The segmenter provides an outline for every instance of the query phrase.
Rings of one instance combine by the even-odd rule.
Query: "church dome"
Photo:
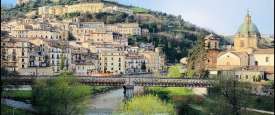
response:
[[[252,22],[251,17],[248,13],[247,16],[246,15],[245,20],[243,24],[241,24],[241,26],[239,28],[237,33],[241,34],[245,34],[245,35],[249,34],[253,34],[260,35],[260,33],[256,25]]]
[[[243,34],[251,33],[252,34],[260,34],[260,33],[256,25],[253,23],[247,24],[249,23],[245,23],[241,24],[241,25],[238,30],[238,33]]]

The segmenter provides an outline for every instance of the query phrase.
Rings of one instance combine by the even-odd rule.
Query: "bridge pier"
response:
[[[125,85],[124,87],[123,85],[124,92],[123,90],[124,96],[124,98],[128,100],[132,98],[134,94],[134,86],[132,85]]]

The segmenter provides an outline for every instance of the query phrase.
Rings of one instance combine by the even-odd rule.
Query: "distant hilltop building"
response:
[[[18,6],[29,3],[30,2],[32,1],[30,0],[16,0],[16,5],[20,5]]]
[[[218,40],[220,40],[211,34],[205,37],[206,48],[208,51],[208,55],[207,66],[209,70],[217,70],[222,71],[226,70],[243,71],[235,74],[238,79],[249,81],[255,81],[256,77],[263,79],[274,79],[274,48],[266,48],[262,46],[267,45],[263,42],[261,42],[263,39],[256,25],[252,21],[250,14],[248,13],[245,17],[243,24],[242,23],[237,32],[234,36],[234,45],[231,49],[223,50],[219,49]]]
[[[60,6],[62,5],[56,6],[47,6],[39,7],[38,10],[38,15],[48,16],[49,15],[63,15],[67,13],[97,13],[101,11],[103,9],[104,5],[103,3],[82,3],[78,4],[70,5]]]

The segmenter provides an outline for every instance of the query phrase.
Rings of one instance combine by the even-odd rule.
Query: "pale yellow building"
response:
[[[124,74],[125,72],[125,66],[126,52],[122,51],[103,51],[99,53],[99,68],[100,72],[107,73],[120,74]]]
[[[82,4],[83,3],[79,4],[69,5],[67,9],[69,10],[65,13],[73,13],[77,12],[82,13],[97,13],[101,11],[103,9],[104,5],[103,3],[84,3]]]
[[[146,66],[146,70],[148,70],[145,72],[159,72],[163,70],[165,65],[165,58],[163,54],[162,53],[161,48],[157,47],[159,48],[155,48],[155,51],[140,51],[139,54],[143,55],[146,60],[147,60]]]
[[[38,14],[43,16],[52,15],[63,15],[67,13],[96,13],[101,12],[104,6],[104,4],[102,3],[82,3],[78,4],[70,5],[60,6],[62,5],[58,6],[47,6],[39,7],[38,10]]]

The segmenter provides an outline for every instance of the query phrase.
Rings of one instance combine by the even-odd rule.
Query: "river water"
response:
[[[123,102],[124,97],[123,92],[123,88],[119,89],[112,90],[108,92],[101,94],[95,96],[91,98],[90,103],[88,107],[87,114],[85,115],[99,115],[97,114],[104,115],[108,115],[117,110],[122,102]]]
[[[112,90],[102,94],[97,95],[91,98],[86,114],[87,115],[109,115],[117,111],[123,102],[124,99],[123,88],[118,89]],[[134,93],[135,95],[139,95],[143,93],[143,87],[135,87],[134,89]]]

